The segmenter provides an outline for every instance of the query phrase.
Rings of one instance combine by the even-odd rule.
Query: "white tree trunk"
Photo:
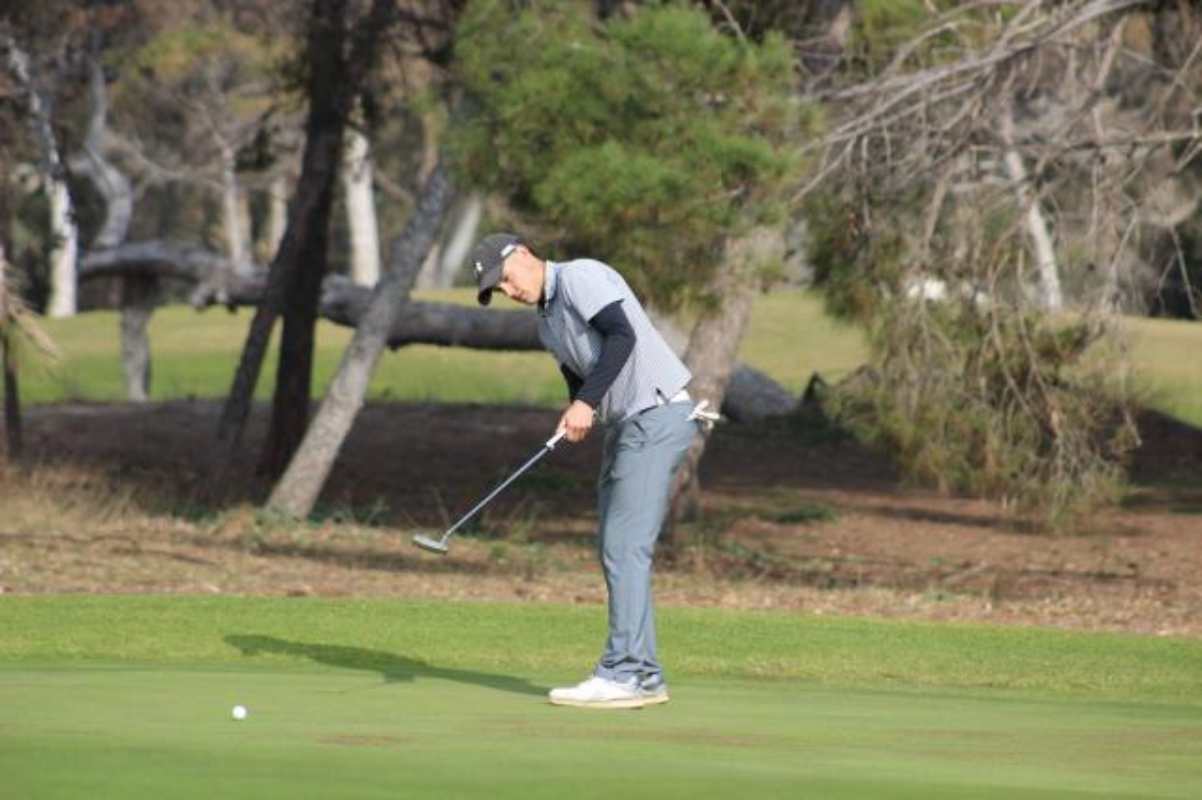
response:
[[[76,286],[76,263],[78,255],[78,231],[73,219],[72,203],[66,182],[62,178],[56,155],[48,173],[50,197],[50,225],[56,244],[50,255],[50,278],[51,288],[47,314],[52,317],[72,317],[77,312]]]
[[[1005,148],[1004,161],[1008,175],[1017,192],[1019,205],[1024,215],[1024,222],[1030,241],[1038,275],[1041,306],[1048,311],[1060,311],[1064,305],[1053,241],[1036,195],[1028,184],[1025,166],[1021,155],[1015,147],[1013,111],[1008,107],[1001,118],[1001,132]]]
[[[73,316],[76,312],[76,263],[78,255],[78,231],[74,221],[72,202],[65,178],[65,171],[51,123],[49,106],[36,86],[31,74],[29,57],[10,36],[0,37],[0,48],[7,50],[7,65],[16,82],[26,92],[30,123],[34,136],[42,150],[42,170],[49,199],[50,215],[49,226],[54,242],[50,257],[50,279],[51,289],[47,312],[52,317]]]
[[[279,175],[272,179],[269,190],[269,214],[267,230],[267,239],[268,251],[264,256],[264,261],[268,263],[274,258],[284,234],[287,222],[288,204],[288,183],[285,176]]]
[[[468,196],[454,215],[441,247],[432,251],[418,278],[417,289],[449,288],[453,286],[456,274],[462,269],[475,242],[484,211],[484,197],[477,192]]]
[[[351,243],[351,276],[356,283],[367,286],[374,286],[380,278],[380,252],[377,219],[374,197],[372,159],[368,139],[355,127],[348,127],[346,152],[342,173]]]
[[[105,219],[90,248],[93,252],[116,249],[125,242],[132,217],[133,195],[131,185],[123,173],[112,165],[106,156],[107,120],[107,92],[101,67],[93,61],[90,77],[91,114],[82,152],[73,156],[70,163],[74,171],[89,178],[105,201]],[[154,310],[157,291],[157,278],[152,275],[126,275],[121,277],[120,322],[121,353],[128,399],[134,402],[145,402],[149,399],[151,353],[147,329]]]
[[[236,154],[232,147],[223,143],[221,147],[222,169],[222,218],[225,235],[227,256],[234,265],[241,265],[247,260],[246,235],[242,214],[241,194],[236,173]]]

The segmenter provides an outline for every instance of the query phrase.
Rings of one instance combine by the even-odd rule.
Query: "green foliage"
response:
[[[1111,327],[1089,316],[1062,318],[1046,315],[1032,299],[1032,278],[1014,204],[1008,197],[978,197],[972,205],[945,203],[936,219],[930,219],[934,187],[922,181],[881,186],[889,177],[876,173],[861,175],[859,183],[807,199],[816,277],[823,287],[829,311],[863,324],[868,332],[873,377],[844,388],[840,395],[844,421],[891,454],[909,479],[944,490],[994,498],[1055,528],[1070,528],[1094,510],[1118,499],[1126,454],[1136,443],[1127,408],[1129,388],[1113,379],[1122,355],[1109,349]],[[941,301],[920,299],[931,284],[947,295]]]
[[[900,46],[924,28],[931,16],[923,0],[866,0],[857,4],[857,12],[854,16],[849,44],[852,51],[856,53],[869,69],[880,69],[886,65]]]
[[[218,140],[240,152],[243,164],[261,163],[264,141],[256,141],[260,120],[265,114],[296,100],[284,85],[294,42],[291,36],[273,37],[261,31],[239,29],[230,18],[217,14],[179,17],[144,40],[113,48],[106,56],[109,66],[121,75],[111,91],[115,127],[135,130],[150,157],[182,168],[186,165],[201,175],[218,165]]]
[[[971,302],[926,303],[910,300],[882,302],[872,338],[876,379],[844,391],[840,399],[841,415],[869,439],[885,447],[911,479],[943,490],[993,498],[1019,512],[1032,512],[1051,529],[1068,529],[1098,507],[1118,501],[1125,457],[1138,442],[1119,387],[1109,380],[1105,359],[1088,360],[1085,354],[1108,333],[1091,319],[1059,320],[1031,312],[983,313]]]
[[[166,30],[122,58],[119,54],[116,59],[119,63],[137,70],[145,77],[167,84],[184,81],[202,83],[206,70],[220,69],[226,87],[257,78],[274,67],[283,52],[278,42],[237,29],[228,21],[213,20]]]
[[[784,189],[800,164],[795,151],[799,116],[791,98],[792,56],[786,41],[772,34],[756,45],[719,32],[702,11],[676,2],[643,8],[627,19],[595,20],[588,3],[535,0],[516,13],[504,0],[478,0],[469,6],[458,28],[458,71],[474,102],[469,119],[452,134],[451,145],[467,181],[505,194],[515,210],[543,229],[550,244],[619,263],[635,288],[663,306],[674,306],[703,284],[715,266],[722,238],[780,214]]]

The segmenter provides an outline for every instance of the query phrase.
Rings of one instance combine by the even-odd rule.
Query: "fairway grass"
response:
[[[79,596],[0,598],[0,797],[438,797],[501,798],[682,797],[949,798],[1202,797],[1202,641],[828,618],[783,613],[666,609],[660,613],[661,651],[671,671],[672,703],[634,713],[551,708],[543,697],[550,686],[582,679],[605,632],[601,607],[303,599]],[[229,717],[235,703],[251,710],[243,723]]]

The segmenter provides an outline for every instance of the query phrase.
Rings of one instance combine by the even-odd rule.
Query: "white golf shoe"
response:
[[[636,681],[620,683],[596,676],[593,676],[573,687],[551,689],[549,696],[550,704],[588,708],[639,708],[650,703]]]

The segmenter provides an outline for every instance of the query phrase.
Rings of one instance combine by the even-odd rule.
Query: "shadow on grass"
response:
[[[548,689],[516,677],[477,671],[433,666],[423,661],[382,651],[356,647],[295,642],[262,635],[234,635],[224,637],[226,643],[240,650],[244,656],[252,656],[262,653],[280,654],[298,658],[306,658],[318,663],[340,668],[378,672],[386,683],[410,682],[420,678],[444,679],[522,695],[545,696]]]

